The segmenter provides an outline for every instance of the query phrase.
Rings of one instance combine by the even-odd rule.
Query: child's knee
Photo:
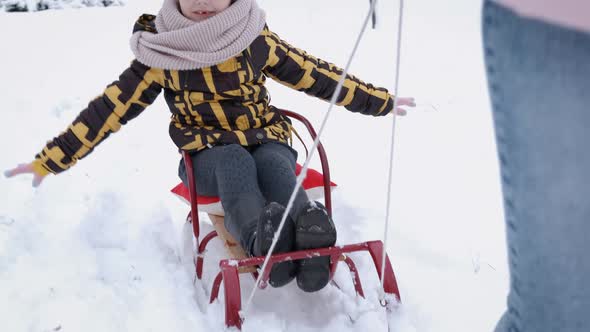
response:
[[[296,160],[296,156],[292,149],[286,145],[275,143],[268,143],[261,146],[254,151],[252,155],[258,167],[280,167],[293,168],[295,164]]]
[[[234,164],[241,165],[245,166],[250,164],[254,165],[254,160],[251,155],[249,151],[242,146],[238,144],[231,144],[229,145],[217,146],[212,149],[218,149],[221,153],[217,155],[220,159],[222,165],[226,164]]]

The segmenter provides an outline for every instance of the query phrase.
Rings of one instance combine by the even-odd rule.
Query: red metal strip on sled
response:
[[[391,294],[395,294],[398,301],[401,301],[401,297],[393,269],[390,261],[388,255],[386,255],[385,263],[386,265],[384,271],[385,274],[384,279],[384,285],[383,285],[385,293]],[[381,265],[384,252],[383,246],[383,242],[379,241],[370,241],[372,242],[367,242],[369,249],[371,255],[379,277],[381,279],[382,263]]]
[[[238,276],[238,268],[248,266],[261,266],[266,258],[261,256],[238,260],[232,259],[225,259],[220,261],[220,267],[223,273],[226,305],[226,326],[241,328],[241,320],[239,314],[241,307],[241,295],[240,284]],[[278,254],[271,256],[265,272],[270,271],[273,265],[281,262],[323,256],[339,257],[344,254],[353,252],[364,251],[369,251],[372,257],[379,277],[381,273],[381,256],[383,252],[383,243],[380,241],[372,241],[362,243],[326,248],[307,250]],[[401,300],[395,276],[390,262],[388,257],[386,257],[386,263],[384,283],[385,292],[396,296],[398,300]],[[350,258],[346,257],[345,261],[353,275],[353,281],[357,294],[364,297],[364,293],[356,267]]]
[[[330,178],[330,174],[327,156],[323,146],[320,142],[318,146],[318,151],[321,162],[322,167],[322,171],[324,179],[324,193],[325,205],[328,212],[331,217],[332,215],[332,207],[331,190],[330,185],[331,183]],[[311,123],[303,116],[297,113],[290,111],[281,109],[280,111],[284,114],[301,122],[305,125],[309,132],[313,140],[315,141],[317,134]]]
[[[215,279],[214,280],[211,293],[210,299],[210,303],[213,303],[218,297],[220,287],[223,276],[222,272],[219,272]]]
[[[241,309],[241,293],[238,269],[236,265],[227,260],[222,260],[220,264],[223,276],[224,292],[226,312],[226,326],[230,327],[234,326],[241,330],[242,322],[239,313]]]
[[[204,259],[204,254],[206,250],[206,247],[210,241],[214,238],[218,236],[217,232],[216,231],[212,231],[206,236],[205,236],[201,242],[198,247],[196,266],[196,275],[199,280],[202,278]]]
[[[364,292],[363,290],[358,271],[354,262],[350,257],[346,256],[345,257],[344,262],[346,263],[353,277],[353,282],[357,295],[363,298],[365,298]]]

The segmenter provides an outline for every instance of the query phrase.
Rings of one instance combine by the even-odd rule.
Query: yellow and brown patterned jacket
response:
[[[150,68],[135,60],[121,75],[118,80],[107,87],[103,94],[92,101],[63,133],[48,143],[33,162],[35,171],[40,174],[59,173],[67,169],[86,156],[102,141],[140,113],[155,100],[163,89],[166,101],[172,113],[169,134],[179,150],[198,151],[212,145],[237,143],[246,146],[272,141],[288,142],[291,136],[291,123],[277,109],[269,104],[270,99],[265,84],[266,76],[294,89],[328,101],[335,91],[342,70],[334,65],[314,57],[288,44],[266,27],[257,39],[242,53],[218,65],[200,69],[181,71]],[[375,116],[388,114],[393,108],[392,96],[383,88],[377,88],[348,75],[337,103],[351,111]],[[155,32],[154,15],[142,15],[135,25],[134,30]]]

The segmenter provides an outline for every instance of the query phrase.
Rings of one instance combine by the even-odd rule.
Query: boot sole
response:
[[[295,278],[297,270],[296,264],[292,261],[287,261],[283,262],[274,264],[271,270],[268,283],[275,288],[281,287],[291,282]],[[273,254],[285,253],[291,251],[291,246],[286,246],[280,238],[279,241],[275,247]],[[272,243],[272,236],[270,239],[266,238],[264,240],[264,248],[263,252],[267,253]]]
[[[269,283],[273,288],[281,287],[291,282],[295,277],[297,273],[297,265],[292,261],[283,262],[274,264],[271,270],[269,278]],[[274,232],[278,227],[283,214],[284,208],[277,204],[276,210],[274,215],[268,216],[269,222],[265,224],[265,228],[269,227],[274,231],[270,234],[263,229],[258,229],[256,233],[267,235],[262,238],[260,244],[263,255],[267,254],[272,244]],[[293,245],[293,239],[288,236],[289,231],[285,227],[289,227],[289,225],[285,224],[281,235],[273,253],[276,254],[288,252],[292,251]]]
[[[302,221],[296,225],[295,234],[295,246],[297,250],[303,250],[329,247],[335,244],[337,237],[336,229],[332,221],[326,222],[326,216],[322,210],[315,210]]]
[[[324,211],[320,210],[315,210],[302,221],[296,225],[295,236],[295,246],[296,250],[305,250],[329,247],[335,244],[337,236],[334,224],[330,221],[328,222]],[[299,288],[306,292],[315,292],[320,290],[326,286],[330,279],[330,257],[315,257],[317,258],[304,259],[299,262],[299,270],[297,276],[297,281]]]

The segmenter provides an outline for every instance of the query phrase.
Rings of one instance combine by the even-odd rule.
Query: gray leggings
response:
[[[246,250],[250,249],[259,214],[264,206],[272,201],[286,206],[296,183],[295,167],[297,152],[287,145],[280,143],[266,143],[256,146],[246,147],[236,144],[215,146],[191,155],[193,163],[197,192],[202,195],[213,196],[219,196],[225,212],[225,227],[240,243]],[[290,216],[295,220],[299,212],[308,199],[304,190],[300,188],[296,196]],[[179,176],[186,186],[188,183],[184,162],[181,160],[179,166]]]

